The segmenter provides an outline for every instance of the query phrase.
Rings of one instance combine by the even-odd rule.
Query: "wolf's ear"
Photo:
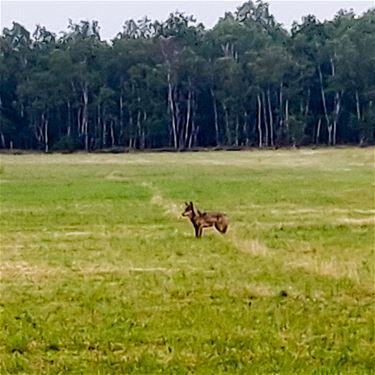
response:
[[[193,203],[194,202],[190,201],[190,205],[193,205]]]
[[[185,201],[185,205],[187,206],[190,205],[186,202]]]

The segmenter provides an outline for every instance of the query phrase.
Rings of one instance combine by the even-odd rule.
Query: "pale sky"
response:
[[[146,15],[153,20],[164,21],[172,11],[178,10],[193,15],[208,28],[213,27],[226,11],[235,11],[244,1],[223,0],[183,1],[167,1],[163,0],[133,1],[122,0],[112,1],[79,1],[69,0],[61,1],[45,0],[41,1],[29,0],[0,0],[0,29],[11,26],[14,20],[26,27],[30,32],[34,31],[37,24],[44,26],[50,31],[58,33],[67,29],[69,17],[77,24],[80,20],[97,20],[99,24],[101,37],[108,40],[114,38],[118,32],[122,31],[122,26],[127,19],[139,19]],[[300,22],[303,15],[314,14],[319,20],[332,19],[339,9],[353,9],[356,14],[361,14],[370,8],[375,6],[375,1],[353,0],[349,1],[333,0],[320,1],[302,0],[268,0],[270,11],[280,23],[289,28],[294,20]]]

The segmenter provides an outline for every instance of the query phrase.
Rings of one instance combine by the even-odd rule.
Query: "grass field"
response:
[[[374,195],[374,149],[305,150],[97,155],[1,155],[1,327],[0,356],[1,374],[115,374],[189,374],[272,374],[371,374],[375,366],[374,347],[374,230],[375,218]],[[194,238],[191,223],[181,216],[185,201],[193,200],[201,210],[225,210],[231,221],[228,233],[223,236],[211,229],[205,231],[201,239]]]

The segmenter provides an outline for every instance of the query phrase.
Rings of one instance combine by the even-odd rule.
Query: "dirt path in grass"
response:
[[[328,260],[320,259],[314,254],[302,254],[297,251],[294,254],[289,251],[286,255],[283,251],[278,258],[283,268],[294,270],[302,270],[314,275],[339,279],[344,278],[349,279],[357,283],[360,283],[359,265],[355,262],[343,261],[339,259],[333,259]],[[206,230],[204,235],[208,235],[210,232],[220,240],[230,244],[231,247],[242,253],[245,253],[255,257],[271,257],[275,255],[273,249],[268,248],[267,245],[258,239],[248,238],[241,238],[238,234],[236,223],[231,222],[229,226],[228,231],[225,235],[219,234],[212,228]],[[180,219],[183,209],[183,205],[177,203],[170,199],[163,197],[159,189],[151,183],[145,182],[141,185],[151,190],[152,194],[151,203],[161,208],[166,215],[176,219]],[[350,219],[346,218],[344,220],[353,224],[373,223],[373,217],[363,219]],[[187,221],[187,229],[191,224]]]
[[[266,256],[270,254],[266,245],[258,240],[246,239],[241,239],[237,236],[235,227],[230,224],[229,229],[227,234],[223,235],[217,233],[217,235],[224,239],[225,241],[229,241],[230,244],[239,251],[249,254],[253,256]],[[183,210],[183,207],[175,202],[162,196],[161,192],[152,183],[144,182],[143,181],[142,186],[148,188],[152,191],[153,195],[151,199],[151,203],[158,206],[162,208],[164,213],[174,218],[181,218],[181,214]],[[205,231],[215,231],[215,229],[211,228]]]
[[[158,188],[153,184],[149,182],[143,182],[141,187],[145,187],[149,189],[152,193],[151,203],[161,208],[165,214],[171,216],[175,218],[179,218],[181,217],[182,209],[180,206],[171,200],[164,197],[162,195]]]

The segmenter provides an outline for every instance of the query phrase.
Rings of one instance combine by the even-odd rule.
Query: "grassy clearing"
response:
[[[228,373],[370,373],[374,367],[374,149],[343,149],[339,150],[317,150],[195,153],[189,154],[61,155],[35,155],[1,156],[1,326],[0,357],[1,373],[79,373],[96,374],[119,373],[213,374]],[[185,200],[194,200],[202,210],[221,209],[232,219],[229,231],[224,237],[208,229],[200,240],[194,239],[192,225],[180,216]]]

